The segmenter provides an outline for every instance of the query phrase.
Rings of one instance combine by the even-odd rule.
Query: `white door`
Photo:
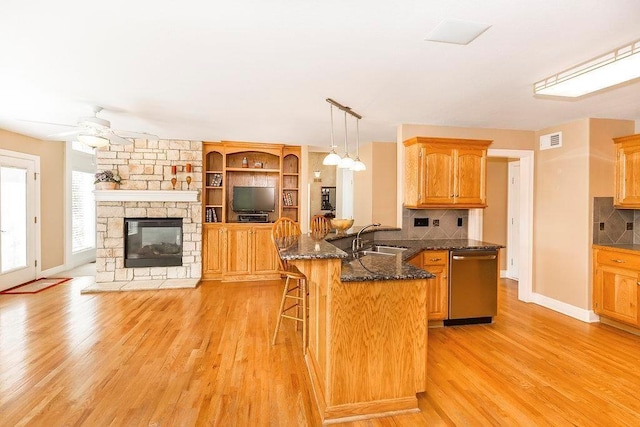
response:
[[[508,192],[508,215],[507,258],[507,269],[506,276],[511,279],[518,280],[519,272],[518,266],[519,262],[519,244],[520,238],[519,234],[520,226],[520,217],[519,213],[520,199],[520,161],[509,162],[508,177],[509,175]]]
[[[35,200],[36,190],[36,161],[18,157],[7,156],[0,154],[0,290],[4,290],[35,279],[37,271],[36,264],[36,216]]]

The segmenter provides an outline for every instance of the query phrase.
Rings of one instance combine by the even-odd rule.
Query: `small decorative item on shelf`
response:
[[[294,206],[293,201],[293,197],[291,193],[292,192],[285,192],[283,195],[283,202],[284,206]]]
[[[190,188],[190,184],[192,180],[191,176],[187,176],[185,180],[186,180],[187,186],[187,190],[191,189]]]
[[[254,167],[255,168],[263,168],[263,162],[255,162]]]
[[[116,174],[112,171],[109,170],[96,173],[94,182],[96,189],[101,190],[116,189],[118,184],[120,184],[121,180],[120,176]]]
[[[175,190],[176,185],[177,181],[177,178],[176,177],[172,177],[171,180],[172,185],[172,189]]]
[[[209,186],[216,187],[221,187],[222,185],[222,174],[220,173],[215,173],[210,176],[209,181]]]
[[[245,156],[242,160],[242,167],[244,168],[248,168],[248,160]]]

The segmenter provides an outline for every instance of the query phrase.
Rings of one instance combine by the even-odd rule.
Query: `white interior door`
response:
[[[509,175],[508,192],[508,209],[507,264],[507,269],[506,276],[511,279],[518,280],[519,274],[519,262],[520,222],[519,208],[520,204],[520,161],[509,162],[508,177]]]
[[[5,290],[36,278],[36,216],[35,212],[36,176],[36,162],[29,159],[0,155],[0,290]]]

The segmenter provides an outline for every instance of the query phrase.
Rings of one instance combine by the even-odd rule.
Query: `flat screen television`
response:
[[[260,187],[238,186],[233,186],[233,199],[232,208],[234,212],[271,212],[275,211],[275,187]]]

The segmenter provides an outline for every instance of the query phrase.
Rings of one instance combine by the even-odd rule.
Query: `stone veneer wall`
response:
[[[202,261],[202,208],[200,202],[105,202],[101,201],[97,203],[96,282],[173,279],[178,278],[200,278]],[[192,179],[190,189],[202,190],[202,141],[188,141],[163,140],[157,141],[137,140],[131,145],[113,145],[97,150],[97,170],[116,170],[122,179],[120,190],[171,190],[171,166],[178,166],[178,182],[176,189],[187,190],[185,176],[190,175]],[[147,217],[152,218],[183,217],[183,265],[175,267],[124,268],[124,217]],[[192,163],[192,172],[188,175],[184,169],[186,163]]]

